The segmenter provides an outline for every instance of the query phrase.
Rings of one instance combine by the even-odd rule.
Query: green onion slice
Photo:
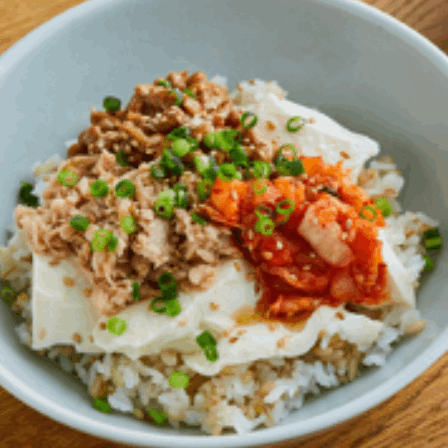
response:
[[[267,236],[271,235],[274,231],[275,227],[275,225],[272,219],[263,217],[258,219],[255,225],[255,231],[262,234],[262,235]]]
[[[177,291],[177,284],[175,279],[173,275],[169,272],[165,272],[160,275],[157,281],[159,286],[162,291],[162,292],[171,291]]]
[[[250,171],[255,178],[269,178],[269,177],[271,173],[272,169],[269,163],[268,162],[260,161],[254,161],[250,170]]]
[[[241,179],[242,177],[241,175],[233,164],[229,163],[225,163],[221,165],[220,164],[218,171],[218,176],[222,181],[229,182],[235,179]]]
[[[65,169],[60,171],[57,175],[57,179],[62,186],[72,187],[76,184],[78,180],[78,176],[72,171]]]
[[[170,89],[172,88],[172,87],[171,83],[167,80],[159,80],[157,83],[157,85]]]
[[[90,224],[90,222],[88,219],[81,215],[74,215],[70,222],[69,222],[72,227],[76,230],[81,231],[86,231]]]
[[[206,201],[209,197],[211,193],[213,188],[214,182],[208,179],[203,179],[198,185],[197,192],[200,200],[202,201]]]
[[[181,175],[185,169],[184,165],[179,157],[168,150],[164,149],[160,163],[162,167],[166,168],[173,175]]]
[[[108,251],[112,252],[116,250],[117,249],[119,240],[117,236],[116,235],[112,235],[109,241],[108,247]]]
[[[130,180],[126,179],[122,180],[123,181],[118,182],[116,186],[115,187],[115,193],[117,197],[126,197],[131,198],[134,194],[135,190],[135,186],[134,185]]]
[[[253,182],[252,187],[253,191],[258,195],[263,194],[267,191],[268,187],[267,182],[263,179],[258,179]]]
[[[387,199],[383,197],[381,197],[375,201],[375,205],[381,212],[384,218],[386,218],[390,216],[393,212],[393,208]]]
[[[172,218],[174,214],[174,210],[173,206],[169,201],[161,199],[158,199],[154,205],[154,209],[157,215],[161,217],[161,218],[168,219]]]
[[[194,94],[191,90],[187,88],[188,89],[184,89],[183,93],[194,99],[196,99],[196,98]]]
[[[108,96],[104,98],[103,102],[103,106],[106,111],[111,112],[115,112],[120,110],[121,106],[121,100],[115,97],[111,96]]]
[[[220,139],[219,138],[219,134],[216,132],[211,132],[206,134],[203,138],[202,143],[203,141],[204,145],[212,149],[215,148],[219,148]]]
[[[30,207],[37,207],[39,202],[39,198],[31,193],[33,189],[32,185],[25,182],[21,182],[21,187],[19,193],[20,200],[26,205]]]
[[[277,213],[283,215],[288,215],[292,213],[295,209],[295,205],[293,201],[290,199],[286,199],[277,203],[276,210]]]
[[[296,116],[292,117],[287,121],[286,128],[289,132],[297,132],[301,130],[305,124],[304,119],[299,116]]]
[[[107,401],[104,400],[99,398],[95,398],[93,403],[93,407],[97,410],[104,413],[110,413],[112,412],[112,408]]]
[[[196,340],[199,346],[204,349],[206,347],[212,345],[216,346],[217,345],[217,341],[216,340],[211,333],[207,330],[204,330],[196,339]]]
[[[376,210],[371,206],[365,206],[361,208],[360,213],[360,217],[371,222],[374,222],[378,216]],[[368,211],[373,215],[370,217],[369,218],[366,214],[367,210]]]
[[[123,167],[125,167],[129,165],[129,160],[127,155],[121,150],[116,153],[116,160],[119,165]]]
[[[138,301],[140,298],[140,286],[138,282],[133,282],[132,285],[132,296],[133,300]]]
[[[235,165],[238,166],[248,167],[249,165],[249,159],[247,154],[243,146],[239,144],[236,144],[234,148],[229,150],[229,155]]]
[[[294,159],[296,160],[289,161],[288,166],[289,171],[289,175],[294,176],[298,176],[305,173],[305,171],[302,160],[300,159]]]
[[[218,353],[216,346],[208,346],[204,348],[204,353],[207,359],[211,362],[215,362],[217,361],[219,356]]]
[[[112,232],[106,229],[99,229],[97,230],[96,230],[93,237],[91,241],[91,250],[94,252],[99,252],[104,250],[108,245],[110,241],[113,236]]]
[[[16,296],[17,295],[16,291],[12,288],[7,286],[3,286],[0,291],[0,295],[1,299],[7,302],[7,303],[11,303]]]
[[[90,191],[93,197],[103,197],[107,195],[109,191],[109,187],[106,181],[102,180],[103,179],[99,179],[95,181],[90,185]]]
[[[254,210],[257,217],[262,218],[270,218],[272,215],[272,211],[269,207],[265,205],[259,204]]]
[[[167,300],[165,300],[166,311],[164,312],[170,317],[174,317],[180,314],[182,310],[182,309],[179,302],[176,298],[171,298]]]
[[[151,168],[151,174],[154,179],[159,179],[157,180],[163,179],[165,178],[167,173],[165,168],[159,165],[153,165]]]
[[[200,216],[196,213],[193,213],[192,215],[192,219],[197,223],[203,226],[205,226],[207,224],[207,220],[206,220]]]
[[[425,260],[425,264],[424,269],[426,271],[432,271],[434,268],[435,267],[433,262],[429,256],[423,256],[424,260]]]
[[[127,234],[131,234],[136,232],[137,230],[137,226],[135,220],[132,216],[125,216],[120,220],[120,224],[123,229]]]
[[[297,151],[294,145],[292,144],[285,144],[280,147],[278,155],[283,157],[288,160],[292,160],[297,158]],[[290,150],[292,154],[292,158],[290,159],[285,155],[283,153],[284,150]]]
[[[155,424],[159,425],[159,426],[164,424],[167,421],[168,417],[167,413],[164,411],[159,412],[154,408],[148,408],[147,411],[148,414]]]
[[[437,228],[433,228],[426,230],[423,234],[425,244],[425,248],[428,250],[437,250],[441,248],[443,243],[443,241],[439,231]]]
[[[182,93],[179,89],[175,88],[175,89],[170,90],[170,93],[175,95],[176,96],[176,100],[175,104],[176,106],[180,106],[181,105],[183,101],[183,97]]]
[[[150,306],[153,311],[160,314],[164,314],[166,311],[166,302],[164,298],[162,297],[157,297],[152,300]]]
[[[188,154],[189,153],[191,149],[191,145],[190,144],[186,139],[182,138],[177,138],[179,139],[174,140],[171,146],[172,151],[177,157],[181,158]]]
[[[242,114],[240,121],[241,124],[244,129],[250,129],[256,125],[258,121],[258,116],[251,112],[246,112]],[[251,120],[249,121],[246,119],[250,118],[251,116]]]
[[[190,379],[189,375],[183,372],[177,371],[173,371],[170,376],[169,379],[169,385],[174,388],[182,388],[184,389],[188,387]]]
[[[283,225],[289,220],[290,216],[291,215],[287,214],[285,215],[276,215],[274,219],[274,224],[277,226]],[[281,217],[282,218],[281,220],[277,219],[277,218]]]
[[[182,138],[187,138],[190,134],[190,130],[186,127],[184,126],[173,129],[166,137],[166,139],[177,140],[175,139]]]
[[[116,316],[112,316],[114,317],[109,318],[107,322],[106,323],[106,328],[109,333],[115,336],[119,336],[125,333],[125,332],[127,328],[127,324],[126,320]]]

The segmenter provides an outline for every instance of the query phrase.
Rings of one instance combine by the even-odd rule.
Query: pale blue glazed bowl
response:
[[[440,221],[443,235],[447,233],[447,198],[448,58],[422,36],[394,19],[364,4],[348,0],[188,0],[94,0],[71,9],[35,30],[0,57],[0,169],[2,210],[0,221],[3,241],[5,228],[11,223],[19,181],[29,177],[30,168],[36,160],[43,160],[55,152],[65,155],[64,141],[75,137],[88,123],[89,105],[100,105],[103,97],[112,94],[128,100],[135,84],[152,80],[173,70],[203,70],[209,75],[219,74],[227,76],[232,88],[238,80],[250,78],[275,79],[289,92],[292,100],[317,107],[349,128],[366,134],[381,142],[384,152],[392,154],[408,180],[401,199],[406,209],[425,212]],[[400,344],[382,369],[373,369],[352,383],[314,399],[275,428],[258,430],[245,436],[230,435],[211,437],[194,431],[155,427],[127,416],[101,414],[94,410],[82,386],[22,346],[14,333],[12,316],[4,305],[0,314],[0,383],[21,400],[54,419],[88,433],[119,442],[151,447],[217,448],[255,446],[306,436],[345,421],[378,404],[408,384],[443,354],[448,347],[448,307],[445,300],[448,275],[447,248],[441,254],[434,272],[418,293],[418,306],[429,325],[423,333]]]

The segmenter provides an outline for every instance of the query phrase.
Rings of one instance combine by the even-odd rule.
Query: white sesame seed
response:
[[[309,254],[310,258],[316,258],[316,253],[312,252]]]
[[[276,245],[277,250],[282,250],[284,246],[282,242],[279,240],[277,240]]]
[[[346,228],[347,230],[350,229],[353,223],[354,222],[350,219],[347,219],[346,223],[344,224],[346,224]]]
[[[317,217],[315,217],[312,219],[312,223],[315,225],[318,225],[319,222]]]
[[[344,232],[343,232],[341,236],[342,241],[345,241],[347,239],[348,235],[348,233]]]
[[[303,265],[303,270],[306,271],[307,271],[311,270],[312,266],[310,265],[305,265],[304,267]]]
[[[296,282],[298,279],[296,275],[295,274],[291,274],[290,276],[292,280]]]
[[[252,240],[254,237],[254,233],[252,229],[249,229],[248,232],[248,236],[249,240]]]
[[[238,196],[236,191],[235,190],[231,190],[231,195],[232,199],[236,201],[237,199],[238,201]]]
[[[272,259],[273,258],[273,254],[272,252],[264,251],[263,253],[263,257],[268,260]]]

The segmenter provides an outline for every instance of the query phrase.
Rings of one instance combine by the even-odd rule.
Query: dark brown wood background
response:
[[[439,361],[405,389],[384,403],[357,418],[334,429],[300,444],[294,442],[279,444],[276,448],[291,448],[299,445],[304,448],[448,448],[448,353]],[[0,447],[10,448],[125,448],[125,445],[107,442],[64,426],[51,420],[17,400],[0,387]],[[34,28],[70,7],[83,2],[79,0],[0,0],[0,54]],[[448,53],[448,0],[365,0],[365,1],[405,22],[423,34]]]

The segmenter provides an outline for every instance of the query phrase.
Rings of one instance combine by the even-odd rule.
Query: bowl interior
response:
[[[56,153],[65,156],[64,142],[73,138],[88,125],[89,106],[100,108],[104,96],[113,94],[127,101],[135,84],[152,80],[174,70],[204,71],[209,75],[220,74],[227,77],[232,89],[239,80],[249,78],[274,79],[289,92],[290,99],[320,109],[350,129],[370,136],[381,143],[383,154],[393,155],[407,180],[401,199],[405,209],[424,212],[441,221],[442,235],[447,236],[447,217],[446,198],[448,194],[446,136],[448,121],[448,64],[437,52],[410,32],[378,13],[349,1],[269,0],[252,1],[230,0],[216,2],[207,0],[97,1],[80,6],[51,22],[11,50],[0,61],[0,103],[5,112],[0,133],[0,169],[3,212],[0,216],[1,238],[4,242],[4,231],[11,222],[20,180],[31,180],[30,167]],[[374,391],[381,389],[385,397],[395,392],[416,375],[447,348],[448,307],[443,304],[448,275],[448,250],[444,249],[439,256],[436,269],[424,283],[418,294],[418,306],[429,325],[422,334],[399,345],[384,368],[370,370],[355,382],[310,401],[306,407],[290,416],[275,429],[263,430],[245,437],[226,436],[218,440],[207,437],[190,438],[196,431],[153,427],[125,416],[99,414],[91,406],[87,394],[80,385],[20,345],[15,336],[12,317],[4,305],[0,314],[0,376],[4,385],[38,409],[66,423],[101,436],[144,446],[169,446],[174,435],[183,437],[182,446],[242,446],[276,441],[322,429],[368,408],[377,402]]]

